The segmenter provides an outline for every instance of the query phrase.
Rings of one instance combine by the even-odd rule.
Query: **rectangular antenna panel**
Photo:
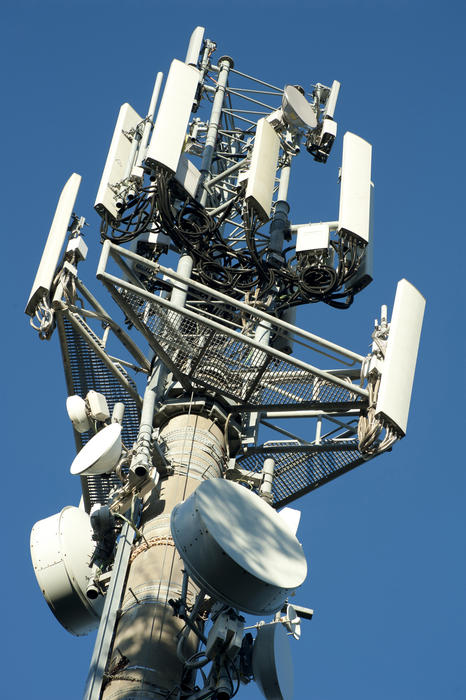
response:
[[[391,423],[395,425],[404,435],[406,430],[413,382],[425,305],[425,300],[418,290],[406,280],[403,279],[398,283],[390,326],[386,353],[382,371],[382,375],[376,408],[376,415],[382,415]]]
[[[164,166],[174,173],[176,172],[185,141],[186,133],[199,81],[200,74],[199,70],[180,61],[175,59],[171,65],[148,150],[146,161],[146,166],[153,167],[159,165]]]
[[[118,196],[113,189],[124,177],[132,150],[132,139],[128,134],[134,132],[138,126],[143,120],[139,115],[129,104],[125,102],[120,109],[97,195],[94,207],[100,216],[104,216],[106,212],[112,220],[117,218],[118,210],[116,205]]]
[[[177,170],[175,174],[175,178],[183,188],[186,191],[194,198],[200,181],[201,175],[200,171],[197,168],[188,158],[184,153],[182,153],[179,162]]]
[[[186,56],[185,63],[189,65],[196,66],[198,61],[200,52],[202,47],[205,29],[204,27],[199,26],[194,29],[191,36]]]
[[[247,202],[254,210],[263,223],[269,220],[279,152],[280,142],[278,135],[266,119],[262,118],[258,121],[256,131],[249,172],[245,198]]]
[[[324,111],[323,118],[327,118],[329,117],[333,119],[335,110],[340,88],[340,83],[334,79],[330,91]]]
[[[296,244],[296,253],[309,251],[324,250],[328,249],[330,240],[330,228],[328,223],[321,223],[317,224],[309,224],[297,227]]]
[[[374,184],[371,183],[370,213],[369,230],[369,240],[365,248],[363,257],[356,272],[346,283],[345,288],[347,290],[351,289],[354,293],[358,293],[372,282],[374,278],[374,251],[373,228],[374,194]]]
[[[25,311],[28,315],[33,316],[38,302],[50,292],[62,249],[65,241],[71,217],[81,181],[81,175],[73,173],[68,180],[61,193],[49,233]]]
[[[346,132],[343,141],[343,156],[342,161],[339,218],[339,230],[357,237],[366,242],[369,242],[370,216],[371,165],[372,146],[365,140],[350,132]]]

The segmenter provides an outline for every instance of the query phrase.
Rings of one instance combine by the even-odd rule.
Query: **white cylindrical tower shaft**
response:
[[[166,698],[171,691],[176,698],[176,690],[186,678],[184,665],[177,655],[178,637],[185,624],[175,613],[168,600],[179,600],[183,592],[183,563],[175,548],[170,529],[170,515],[174,506],[188,497],[204,479],[221,477],[225,453],[224,433],[212,420],[198,415],[183,414],[172,418],[165,426],[160,435],[166,458],[174,469],[173,475],[161,480],[160,490],[151,494],[144,504],[140,529],[144,535],[133,548],[112,650],[106,671],[106,683],[101,700],[121,700]],[[186,638],[182,648],[183,656],[187,659],[197,651],[197,637],[191,632]],[[193,605],[197,590],[190,581],[187,590],[187,606]]]

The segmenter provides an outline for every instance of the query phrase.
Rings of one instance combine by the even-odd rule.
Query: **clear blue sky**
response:
[[[317,611],[313,621],[304,625],[302,640],[294,645],[296,700],[453,700],[466,698],[464,661],[466,630],[465,496],[466,483],[462,444],[465,385],[464,276],[464,36],[466,15],[464,2],[327,0],[295,2],[193,2],[16,0],[2,4],[2,107],[3,217],[3,299],[7,314],[3,344],[3,490],[4,514],[2,696],[7,700],[81,698],[93,640],[72,638],[58,625],[41,597],[29,560],[29,533],[34,522],[79,501],[79,485],[68,473],[73,454],[72,431],[64,410],[65,388],[56,336],[48,343],[38,341],[23,311],[61,187],[73,170],[83,176],[77,209],[91,223],[86,237],[98,255],[98,218],[92,207],[119,105],[128,100],[141,114],[146,109],[156,71],[166,71],[173,56],[183,59],[191,30],[201,23],[222,53],[234,56],[237,68],[276,84],[341,81],[342,85],[336,116],[340,125],[339,141],[324,171],[308,157],[290,192],[293,220],[333,220],[337,215],[337,176],[343,131],[352,130],[374,145],[376,279],[346,313],[314,306],[301,313],[299,321],[306,328],[364,354],[381,303],[392,303],[396,282],[405,276],[427,297],[427,308],[407,437],[390,453],[305,497],[296,504],[304,511],[299,534],[309,558],[310,575],[297,598]],[[253,700],[262,696],[250,687],[239,696]],[[85,269],[89,282],[95,274],[94,256]]]

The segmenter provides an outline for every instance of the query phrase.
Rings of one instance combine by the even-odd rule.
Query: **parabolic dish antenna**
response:
[[[92,538],[92,529],[89,516],[85,511],[75,507],[70,506],[65,508],[59,513],[37,522],[33,527],[30,540],[31,556],[37,580],[45,599],[56,618],[68,631],[77,636],[85,635],[98,626],[105,598],[101,596],[91,602],[86,595],[86,590],[92,571],[88,565],[96,545]]]
[[[252,664],[254,679],[267,700],[292,700],[294,684],[293,677],[293,666],[289,638],[283,626],[279,623],[264,625],[259,627],[252,654]]]
[[[288,125],[294,128],[302,128],[311,129],[317,127],[317,120],[316,115],[311,105],[300,91],[295,86],[287,85],[284,90],[282,101],[282,109],[284,118]]]
[[[122,448],[121,435],[122,426],[116,422],[100,430],[81,450],[76,456],[70,468],[71,474],[84,476],[104,474],[112,470],[116,465],[121,455]]]
[[[214,598],[250,614],[258,615],[274,613],[281,607],[287,596],[304,582],[307,572],[307,564],[301,545],[277,512],[257,495],[238,484],[222,479],[214,479],[203,482],[187,500],[173,508],[171,519],[171,529],[175,544],[189,574],[198,586]]]
[[[286,606],[286,610],[285,614],[286,620],[284,623],[285,628],[288,632],[293,638],[298,640],[301,635],[301,627],[300,623],[301,621],[295,610],[295,608],[289,604]]]

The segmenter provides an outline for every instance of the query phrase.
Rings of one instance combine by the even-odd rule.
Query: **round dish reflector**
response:
[[[98,475],[111,471],[116,465],[121,455],[122,447],[121,436],[122,426],[116,422],[100,430],[80,451],[76,456],[70,468],[71,474],[78,475]]]
[[[292,700],[294,684],[292,659],[289,638],[283,626],[279,624],[269,624],[259,627],[252,654],[252,664],[254,679],[267,700]]]
[[[316,115],[311,105],[300,91],[295,86],[287,85],[284,90],[282,101],[282,109],[284,118],[288,125],[295,128],[305,128],[309,129],[317,127],[317,120]]]
[[[286,607],[285,620],[284,625],[286,630],[292,635],[294,639],[300,639],[301,633],[301,627],[300,623],[301,621],[295,610],[295,609],[292,605],[288,604]]]
[[[281,607],[288,595],[304,582],[307,572],[307,564],[301,545],[275,510],[257,495],[238,484],[222,479],[213,479],[202,483],[188,499],[173,509],[171,519],[171,529],[175,544],[189,574],[197,584],[211,596],[245,612],[256,615],[275,613]]]
[[[36,578],[47,603],[60,624],[73,634],[78,636],[85,635],[98,626],[105,599],[101,596],[92,601],[87,598],[86,589],[92,573],[89,563],[95,548],[89,516],[86,512],[78,508],[70,506],[64,508],[61,512],[38,522],[33,526],[30,542],[31,556]]]

